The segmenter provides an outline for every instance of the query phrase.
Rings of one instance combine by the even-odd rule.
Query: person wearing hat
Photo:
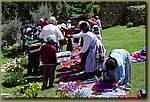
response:
[[[99,16],[94,17],[96,18],[96,24],[99,26],[101,34],[102,36],[102,30],[101,19],[100,21]]]
[[[99,46],[99,45],[104,47],[102,43],[100,41],[90,30],[90,24],[89,26],[88,22],[84,21],[80,21],[79,24],[79,25],[81,32],[79,34],[71,35],[69,36],[76,38],[83,37],[83,47],[80,54],[81,60],[81,65],[86,68],[84,69],[85,73],[85,74],[88,74],[85,76],[91,76],[92,74],[92,77],[94,73],[98,70],[99,70],[100,66],[97,67],[97,58],[96,60],[97,54],[97,46]],[[105,55],[101,54],[101,59],[103,60],[105,59],[103,59]],[[102,49],[101,52],[103,52]]]
[[[31,75],[33,71],[34,74],[36,74],[38,69],[39,69],[39,59],[38,54],[40,47],[41,43],[40,45],[37,35],[38,34],[34,34],[33,29],[29,27],[26,29],[26,37],[25,41],[26,51],[28,55],[28,65],[27,74],[30,75]]]
[[[56,55],[57,51],[54,45],[55,35],[48,35],[47,40],[47,42],[42,44],[42,46],[39,54],[42,62],[43,64],[43,83],[42,90],[46,89],[47,88],[48,78],[49,80],[49,88],[51,88],[53,86],[54,80],[55,71],[57,63],[56,59]]]
[[[108,57],[108,58],[104,64],[103,68],[104,76],[104,80],[115,80],[116,82],[116,87],[120,86],[121,85],[129,85],[130,82],[131,84],[132,72],[132,65],[130,60],[130,56],[129,52],[123,49],[115,49],[111,51]]]
[[[39,36],[40,41],[43,42],[47,42],[47,39],[48,35],[55,35],[55,40],[58,44],[59,48],[60,47],[59,40],[64,40],[64,37],[61,31],[58,27],[59,26],[55,26],[57,25],[57,21],[55,17],[53,16],[52,16],[48,19],[49,23],[49,24],[43,27],[43,28]]]
[[[92,31],[98,38],[99,39],[102,41],[101,32],[100,28],[96,23],[96,19],[94,18],[90,18],[88,21],[91,26],[91,29]]]

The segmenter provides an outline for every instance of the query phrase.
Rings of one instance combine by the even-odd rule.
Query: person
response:
[[[20,29],[21,37],[20,38],[22,41],[22,46],[21,44],[22,50],[23,55],[25,52],[25,42],[26,30],[28,27],[33,28],[34,28],[34,26],[29,20],[25,20],[25,22]]]
[[[47,40],[47,42],[42,44],[42,46],[39,54],[42,62],[43,64],[43,83],[42,90],[46,89],[47,87],[48,79],[49,77],[49,87],[52,87],[54,82],[54,78],[56,66],[57,64],[56,59],[56,55],[57,51],[55,47],[53,46],[55,38],[55,36],[53,35],[48,35]]]
[[[100,28],[96,23],[96,19],[94,18],[90,18],[88,21],[91,26],[91,29],[92,31],[98,38],[99,39],[102,41],[102,37],[101,33],[102,35]]]
[[[41,17],[42,23],[39,25],[41,25],[41,29],[45,26],[49,24],[48,19],[47,18],[43,19]]]
[[[111,79],[116,81],[116,85],[115,86],[117,87],[121,85],[129,85],[131,83],[132,73],[132,65],[130,60],[130,56],[129,52],[123,49],[115,49],[111,51],[108,57],[108,58],[105,62],[103,68],[104,76],[104,80],[111,80]]]
[[[102,37],[102,28],[101,19],[100,21],[99,16],[94,17],[96,18],[96,24],[98,25],[100,29],[101,35]]]
[[[99,44],[97,44],[101,42],[100,41],[90,30],[90,24],[89,26],[88,22],[84,21],[80,21],[79,24],[79,25],[81,32],[78,34],[72,35],[68,35],[71,37],[78,38],[83,37],[83,47],[80,54],[81,60],[81,65],[85,67],[84,71],[86,71],[84,72],[88,74],[86,75],[90,75],[90,74],[95,72],[95,71],[99,70],[100,66],[97,67],[97,50],[100,50],[96,48],[98,47],[96,46],[100,45],[99,46],[103,44]],[[101,59],[99,60],[104,60],[105,55],[102,55],[105,53],[101,54],[100,53]],[[100,51],[103,52],[103,50]]]
[[[39,69],[39,59],[38,55],[40,47],[40,44],[37,36],[39,35],[33,33],[33,29],[29,27],[26,29],[26,34],[27,32],[25,39],[25,43],[26,51],[28,54],[28,65],[27,74],[30,75],[32,74],[32,69],[33,71],[33,73],[36,74],[38,69]]]
[[[58,27],[59,26],[55,26],[57,25],[57,21],[55,17],[53,16],[52,16],[48,19],[49,23],[49,24],[44,26],[39,36],[40,41],[43,43],[43,42],[47,42],[47,39],[48,35],[55,35],[55,40],[58,44],[58,47],[60,47],[59,40],[64,40],[64,37],[62,33]],[[58,49],[57,49],[58,51],[60,50]]]

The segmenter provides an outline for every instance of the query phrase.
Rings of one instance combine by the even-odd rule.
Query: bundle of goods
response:
[[[130,54],[130,58],[132,62],[139,62],[146,61],[146,48],[145,47],[143,48],[139,51],[134,52]]]
[[[33,53],[39,51],[41,48],[41,44],[42,43],[37,42],[30,44],[28,47],[28,49],[29,53]]]
[[[71,52],[69,51],[65,51],[67,52],[60,52],[56,53],[57,63],[65,62],[70,61],[71,57]]]
[[[74,45],[75,50],[72,51],[70,55],[70,60],[66,61],[63,61],[61,64],[62,67],[69,67],[73,65],[77,64],[82,61],[81,60],[81,59],[79,55],[82,48],[83,47],[79,47],[76,45]]]

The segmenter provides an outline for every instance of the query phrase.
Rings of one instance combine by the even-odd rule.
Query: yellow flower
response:
[[[17,86],[15,87],[18,89],[21,87]]]

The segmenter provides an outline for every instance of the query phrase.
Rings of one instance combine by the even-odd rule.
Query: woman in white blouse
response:
[[[86,54],[85,65],[85,73],[89,73],[94,72],[97,70],[99,70],[100,67],[101,69],[101,64],[98,65],[100,66],[97,66],[97,59],[97,54],[102,58],[100,59],[98,59],[99,60],[101,60],[102,64],[104,62],[105,56],[105,50],[103,45],[99,39],[90,31],[90,24],[89,26],[88,22],[84,21],[81,21],[80,20],[79,25],[81,32],[79,34],[71,35],[69,36],[71,37],[78,38],[83,37],[83,47],[81,51],[80,57],[82,58],[84,54]],[[103,50],[99,52],[104,52],[99,55],[97,52],[97,50],[100,45],[102,47],[99,49]],[[100,61],[98,62],[100,63]]]

